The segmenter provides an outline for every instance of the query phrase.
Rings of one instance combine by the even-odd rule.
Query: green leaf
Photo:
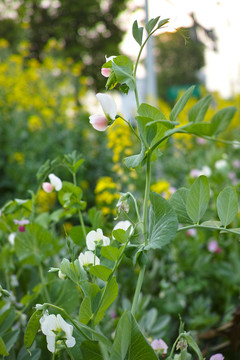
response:
[[[119,229],[113,230],[113,236],[118,242],[122,243],[126,243],[128,241],[132,227],[133,226],[129,226],[127,230],[126,231],[122,229]]]
[[[132,74],[133,70],[133,64],[131,60],[126,56],[125,55],[121,55],[114,58],[112,63],[112,67],[116,77],[118,83],[122,84],[126,84],[129,88],[130,90],[134,90],[135,88],[135,80]]]
[[[62,184],[63,184],[62,188],[58,193],[58,199],[61,205],[65,208],[70,208],[73,206],[81,207],[81,205],[83,205],[81,201],[82,195],[82,191],[80,187],[76,186],[69,182],[64,181]]]
[[[190,110],[188,116],[189,122],[191,122],[198,123],[203,121],[206,113],[210,104],[212,100],[212,95],[206,95],[206,96],[197,102]]]
[[[92,319],[93,315],[92,311],[91,298],[89,297],[84,297],[84,298],[81,304],[79,312],[79,321],[82,323],[87,325],[90,320]]]
[[[146,339],[140,330],[136,321],[133,315],[129,311],[124,313],[119,321],[117,328],[115,337],[113,345],[111,352],[110,360],[124,360],[127,358],[133,360],[157,360],[158,358],[155,353],[151,346]]]
[[[129,316],[131,320],[131,340],[129,348],[129,359],[134,360],[157,360],[158,358],[155,353],[153,349],[142,333],[138,326],[138,325],[134,317],[130,312]]]
[[[68,259],[64,258],[61,263],[60,268],[61,271],[71,280],[76,284],[78,285],[80,272],[79,271],[79,270],[75,263],[70,262]],[[83,269],[81,272],[81,279],[87,279],[87,276]]]
[[[209,200],[209,186],[207,177],[203,175],[199,176],[194,182],[191,187],[187,198],[186,207],[188,215],[194,223],[198,224],[200,220],[204,214],[207,209]]]
[[[184,337],[187,341],[188,345],[194,350],[197,355],[199,360],[204,360],[200,350],[197,344],[190,334],[188,333],[184,333]]]
[[[112,272],[112,270],[105,266],[101,265],[94,265],[96,266],[91,266],[91,268],[89,270],[90,273],[95,276],[104,281],[107,281]]]
[[[229,125],[236,111],[236,107],[232,106],[230,106],[220,110],[215,114],[211,120],[211,123],[213,131],[216,135],[223,131],[225,131]]]
[[[202,122],[200,123],[191,123],[181,127],[182,128],[178,128],[181,129],[185,131],[190,134],[193,134],[199,136],[212,136],[214,133],[213,128],[211,123],[207,122]]]
[[[110,360],[125,360],[127,354],[131,339],[131,319],[128,313],[124,312],[121,317],[118,323],[115,336],[114,338],[114,342],[111,351]]]
[[[83,356],[82,359],[93,360],[104,360],[104,358],[102,354],[101,355],[101,350],[98,343],[99,342],[86,340],[82,342],[80,348]]]
[[[104,317],[106,311],[116,298],[118,293],[118,285],[115,277],[116,276],[112,277],[110,281],[106,284],[106,288],[102,289],[101,292],[103,297],[101,301],[100,306],[95,317],[95,321],[94,322],[96,326]]]
[[[159,28],[163,26],[168,23],[170,19],[169,18],[165,18],[167,19],[160,20],[157,27]]]
[[[127,167],[128,168],[135,168],[139,166],[142,162],[144,159],[145,155],[146,147],[144,143],[142,143],[141,146],[141,152],[139,154],[130,156],[124,159],[125,164]]]
[[[181,111],[182,111],[185,106],[187,102],[191,97],[195,86],[191,86],[181,97],[174,106],[170,114],[170,121],[176,121],[177,117]]]
[[[235,189],[230,186],[223,189],[218,196],[217,201],[217,210],[219,218],[223,226],[225,227],[231,223],[234,219],[236,216],[238,212],[238,197],[236,192]]]
[[[4,355],[8,356],[9,355],[7,351],[7,349],[3,340],[1,336],[0,337],[0,355]]]
[[[148,21],[145,27],[148,34],[150,34],[152,30],[153,30],[157,23],[160,17],[159,15],[158,17],[151,19]]]
[[[96,229],[101,227],[102,223],[102,212],[94,207],[92,207],[92,208],[88,210],[88,214],[90,222],[91,222],[92,228],[96,230]]]
[[[178,226],[178,221],[177,216],[175,212],[167,200],[166,200],[157,193],[152,192],[150,195],[150,199],[151,205],[149,217],[150,221],[149,244],[145,248],[146,250],[151,249],[161,248],[173,240],[176,234]]]
[[[15,247],[16,253],[20,261],[33,265],[38,265],[49,256],[54,254],[58,248],[58,246],[52,236],[50,232],[38,224],[29,224],[26,228],[25,232],[17,234],[15,241]],[[57,249],[53,245],[56,244]]]
[[[40,327],[40,319],[42,316],[42,311],[40,310],[36,310],[32,315],[27,325],[24,335],[24,344],[27,349],[31,347],[35,339],[37,333]]]
[[[132,33],[134,38],[140,46],[142,45],[143,29],[143,27],[138,28],[138,24],[137,20],[135,20],[132,27]]]
[[[164,114],[158,109],[155,107],[145,103],[142,103],[139,107],[137,111],[139,115],[139,116],[151,118],[153,120],[166,120],[166,118]]]
[[[81,245],[79,246],[84,247],[86,245],[86,241],[84,233],[82,226],[74,226],[70,229],[69,234],[70,237],[76,245]],[[85,230],[88,232],[88,229]]]
[[[186,208],[186,203],[189,192],[189,189],[185,188],[180,188],[174,193],[172,195],[169,201],[171,205],[177,214],[178,218],[178,221],[183,224],[192,224],[192,221],[188,215]]]
[[[108,259],[113,261],[115,262],[119,257],[122,251],[117,248],[112,246],[105,246],[101,248],[101,255]]]

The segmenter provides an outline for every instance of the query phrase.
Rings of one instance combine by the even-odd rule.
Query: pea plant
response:
[[[125,166],[130,169],[145,168],[145,191],[140,197],[130,192],[121,193],[117,206],[117,212],[121,219],[112,229],[111,235],[106,236],[101,225],[101,215],[94,207],[88,211],[88,216],[83,216],[87,205],[83,198],[82,189],[78,186],[76,175],[84,159],[75,152],[45,163],[38,172],[39,185],[48,193],[55,191],[62,207],[47,217],[35,215],[36,194],[31,191],[32,199],[23,201],[17,199],[8,203],[2,208],[1,219],[12,238],[18,260],[33,267],[41,282],[32,291],[23,297],[22,302],[25,308],[17,311],[21,316],[27,308],[34,309],[25,329],[24,338],[25,348],[37,359],[42,357],[35,343],[41,334],[45,335],[47,351],[55,359],[140,360],[153,360],[165,357],[169,360],[177,360],[204,359],[196,340],[180,321],[179,335],[171,347],[167,345],[169,339],[148,339],[137,320],[136,314],[139,304],[147,265],[149,252],[158,251],[172,242],[179,232],[185,232],[190,229],[204,229],[240,235],[240,229],[231,226],[238,213],[238,196],[234,187],[228,186],[219,193],[216,203],[216,219],[206,219],[206,211],[209,205],[210,193],[208,178],[203,175],[199,176],[189,188],[181,187],[167,200],[157,193],[150,191],[152,167],[157,165],[169,139],[174,140],[174,135],[179,133],[186,134],[217,142],[231,142],[220,138],[219,134],[226,130],[236,111],[235,107],[229,106],[217,112],[208,123],[204,118],[211,103],[211,95],[207,95],[198,101],[191,109],[188,115],[188,123],[182,126],[178,121],[178,117],[193,94],[194,86],[190,87],[179,99],[173,107],[168,120],[159,108],[140,102],[136,82],[137,71],[143,50],[149,38],[156,32],[168,24],[169,20],[157,17],[148,21],[144,29],[135,21],[132,28],[133,36],[140,48],[135,64],[129,57],[122,55],[108,57],[102,67],[102,74],[107,78],[105,90],[110,91],[114,88],[126,94],[132,90],[135,94],[137,115],[133,124],[118,114],[117,107],[111,96],[107,94],[96,94],[102,107],[103,115],[90,115],[90,123],[96,131],[105,131],[119,117],[128,124],[135,140],[134,149],[139,148],[139,152],[124,159]],[[130,258],[133,272],[138,269],[138,277],[133,295],[130,309],[123,312],[111,337],[104,335],[104,325],[108,319],[107,314],[119,294],[121,286],[118,282],[117,274],[124,257]],[[63,244],[58,242],[54,233],[60,219],[70,219],[77,216],[79,223],[71,228],[66,237],[69,256],[61,259]],[[64,166],[72,175],[72,182],[63,181],[52,172],[58,166]],[[3,333],[0,339],[0,355],[8,356],[7,343]],[[1,288],[1,295],[6,303],[11,294],[5,289]],[[43,269],[47,258],[53,259],[46,275]],[[211,360],[223,360],[222,354],[211,355]],[[14,222],[15,229],[11,227],[14,217],[23,218]],[[48,231],[48,226],[52,227],[53,232]],[[6,264],[6,269],[14,264]],[[42,303],[35,303],[40,298]],[[240,144],[237,140],[231,143]],[[49,175],[49,182],[45,181]]]

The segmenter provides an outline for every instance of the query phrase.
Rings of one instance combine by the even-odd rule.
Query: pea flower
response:
[[[66,346],[70,348],[74,346],[76,342],[75,338],[72,336],[73,330],[73,326],[69,324],[62,318],[60,314],[57,314],[57,316],[53,314],[49,315],[44,314],[42,318],[40,319],[41,329],[44,335],[46,335],[47,343],[47,347],[50,352],[55,353],[56,347],[56,341],[59,341],[64,340]]]
[[[114,121],[117,115],[117,108],[115,103],[111,96],[110,96],[106,94],[98,93],[96,96],[100,103],[102,107],[103,111],[105,115],[92,115],[89,117],[91,125],[98,131],[105,131],[108,126]]]
[[[109,77],[111,73],[111,69],[109,68],[101,68],[101,73],[104,77],[108,78]]]
[[[217,241],[215,240],[213,240],[208,243],[208,248],[209,252],[214,253],[220,253],[222,250],[219,246]]]
[[[49,176],[50,183],[48,182],[44,182],[42,185],[43,190],[48,193],[52,192],[54,188],[57,191],[61,190],[62,186],[62,181],[58,177],[53,174],[49,174],[48,178]]]
[[[90,250],[94,251],[97,245],[99,245],[106,246],[110,244],[110,239],[107,237],[103,235],[103,231],[102,230],[98,228],[97,231],[93,230],[88,233],[86,239],[87,248]]]
[[[94,265],[99,265],[100,263],[100,261],[98,257],[91,251],[86,251],[85,253],[81,253],[78,258],[80,266],[83,267],[88,267],[88,266],[93,264]]]
[[[129,227],[131,227],[130,234],[131,235],[133,231],[133,227],[130,221],[126,220],[125,221],[121,221],[116,224],[113,229],[113,230],[122,229],[122,230],[127,231]]]
[[[165,355],[167,353],[168,347],[166,343],[161,339],[156,339],[152,341],[151,345],[154,350],[158,352],[162,355]]]
[[[15,240],[16,234],[14,231],[14,233],[10,233],[8,237],[8,240],[11,245],[14,245],[15,244]]]
[[[219,353],[212,355],[209,360],[224,360],[224,356],[220,353]]]
[[[25,225],[29,224],[29,220],[25,219],[20,220],[14,219],[14,223],[20,226],[18,228],[20,232],[25,232]]]

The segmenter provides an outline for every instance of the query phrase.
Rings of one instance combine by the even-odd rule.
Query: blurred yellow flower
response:
[[[42,121],[39,116],[35,115],[32,115],[28,120],[28,127],[31,132],[32,132],[42,129],[43,125],[42,126]]]

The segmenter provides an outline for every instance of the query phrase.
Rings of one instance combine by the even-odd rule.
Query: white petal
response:
[[[53,330],[54,332],[57,328],[58,330],[59,325],[56,316],[53,314],[52,314],[45,317],[44,321],[41,322],[41,329],[43,333],[43,334],[51,336],[55,335],[54,334]]]
[[[55,333],[54,336],[47,336],[47,347],[50,352],[54,353],[55,351]]]
[[[64,320],[60,314],[58,314],[57,317],[57,319],[59,323],[61,329],[65,332],[67,339],[71,338],[72,336],[73,330],[73,326],[69,324]]]
[[[107,246],[110,245],[110,239],[108,237],[104,236],[103,235],[102,241],[103,239],[103,246]]]
[[[53,174],[49,174],[50,183],[54,186],[55,190],[57,191],[61,190],[62,186],[62,181],[59,179],[61,178],[59,178]]]
[[[96,96],[99,101],[106,116],[108,116],[113,120],[115,120],[115,118],[117,115],[117,108],[115,103],[112,97],[107,94],[98,93]]]
[[[66,343],[67,347],[71,348],[72,346],[73,348],[76,343],[76,341],[74,337],[69,337],[71,338],[67,339]]]

